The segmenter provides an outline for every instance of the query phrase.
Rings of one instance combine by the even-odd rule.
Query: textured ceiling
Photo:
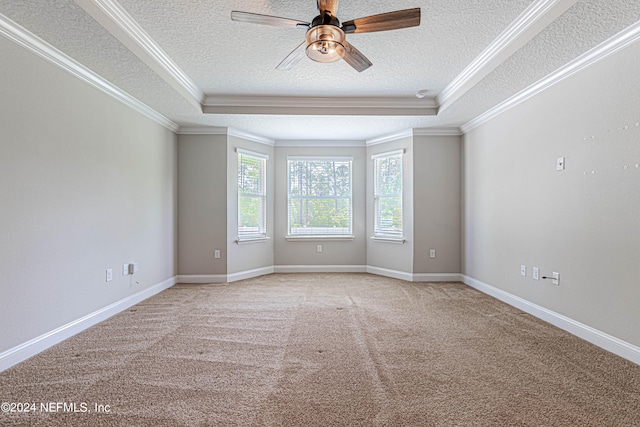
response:
[[[640,3],[636,0],[559,0],[546,3],[568,3],[569,9],[538,30],[464,92],[446,109],[436,116],[335,116],[206,114],[155,69],[153,65],[121,39],[106,22],[93,17],[79,5],[94,2],[114,3],[124,10],[206,96],[275,97],[391,97],[415,101],[415,91],[428,88],[430,98],[435,98],[518,17],[534,3],[543,4],[544,0],[438,0],[426,1],[404,0],[394,2],[351,0],[341,0],[338,15],[342,21],[399,9],[421,7],[423,21],[419,27],[386,32],[348,35],[348,40],[375,64],[360,74],[342,61],[331,64],[319,64],[305,58],[290,71],[277,71],[275,66],[304,39],[304,30],[273,27],[230,21],[231,10],[238,10],[310,21],[317,13],[314,0],[242,1],[192,0],[42,0],[36,1],[0,0],[0,13],[28,30],[181,126],[207,126],[230,127],[274,139],[292,139],[363,140],[412,128],[460,126],[592,48],[640,19]]]

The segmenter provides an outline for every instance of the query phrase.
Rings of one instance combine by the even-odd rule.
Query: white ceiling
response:
[[[400,9],[421,7],[421,26],[386,32],[348,35],[348,40],[373,62],[373,66],[360,74],[342,61],[330,64],[315,63],[306,57],[290,71],[277,71],[275,66],[304,40],[304,30],[273,27],[230,21],[232,9],[310,21],[317,15],[315,0],[282,0],[278,1],[158,0],[0,0],[0,13],[185,129],[204,126],[227,127],[277,140],[364,140],[413,128],[457,128],[640,20],[640,3],[636,0],[430,0],[371,1],[341,0],[337,17],[342,21]],[[423,88],[430,91],[421,101],[414,94]]]

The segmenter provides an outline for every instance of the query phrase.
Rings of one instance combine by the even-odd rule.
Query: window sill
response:
[[[346,235],[342,236],[338,235],[330,236],[332,235],[324,236],[314,236],[310,235],[298,236],[293,236],[289,235],[284,237],[288,241],[351,241],[355,239],[355,236],[351,235]]]
[[[240,245],[243,244],[259,243],[268,241],[271,237],[257,237],[253,238],[239,238],[234,242]]]
[[[374,236],[370,238],[374,241],[383,243],[402,244],[403,244],[407,241],[402,237],[386,237]]]

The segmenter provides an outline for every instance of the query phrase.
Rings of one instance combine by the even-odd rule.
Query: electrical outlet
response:
[[[526,265],[521,265],[520,272],[521,276],[526,277],[527,275],[527,269]]]
[[[552,284],[559,286],[559,273],[557,272],[553,272],[552,275]]]
[[[127,263],[122,265],[122,275],[125,276],[129,274],[129,264]]]
[[[432,259],[436,258],[436,251],[435,249],[431,249],[429,253],[430,258],[432,258]]]
[[[316,252],[318,253],[322,253],[323,251],[323,246],[320,244],[319,243],[316,247]]]
[[[219,259],[221,258],[221,254],[220,250],[214,250],[214,257],[215,259]]]
[[[111,269],[107,269],[106,272],[106,282],[109,282],[113,280],[113,270]]]
[[[540,280],[540,276],[539,273],[540,271],[538,267],[533,267],[532,274],[533,279],[536,280]]]

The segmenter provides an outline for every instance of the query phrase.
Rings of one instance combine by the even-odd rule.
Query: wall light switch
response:
[[[127,263],[122,265],[122,275],[125,276],[129,274],[129,264]]]
[[[556,170],[560,171],[565,169],[565,157],[559,157],[558,159],[557,157]]]
[[[323,251],[323,246],[320,244],[319,243],[316,247],[316,252],[318,253],[322,253]]]
[[[106,272],[106,282],[108,282],[112,281],[113,277],[113,270],[111,269],[107,269]]]
[[[430,258],[432,258],[432,259],[436,258],[436,251],[435,249],[431,249],[429,253]]]
[[[557,272],[553,272],[552,275],[553,279],[552,280],[552,284],[560,286],[559,285],[559,273]]]
[[[526,277],[527,275],[527,269],[526,265],[521,265],[520,272],[521,276]]]
[[[214,258],[216,259],[220,259],[221,257],[221,255],[220,250],[214,250]]]

